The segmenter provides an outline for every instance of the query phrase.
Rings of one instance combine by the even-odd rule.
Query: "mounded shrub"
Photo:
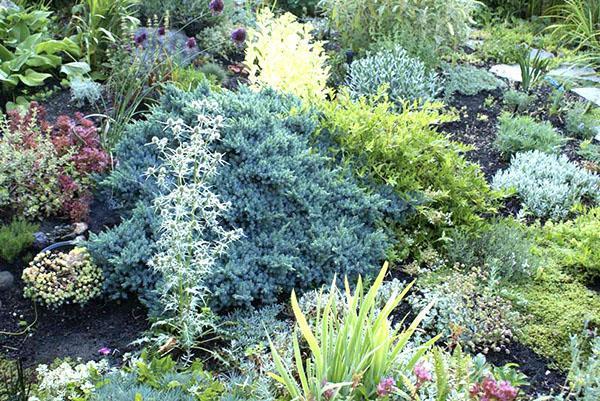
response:
[[[497,137],[493,145],[507,158],[516,153],[533,150],[538,150],[545,153],[556,153],[564,143],[565,139],[555,130],[549,122],[538,122],[529,116],[518,116],[514,117],[506,113],[500,116]]]
[[[398,108],[402,108],[405,102],[424,102],[433,99],[440,90],[440,81],[434,72],[428,71],[423,62],[416,58],[410,57],[406,51],[401,46],[396,46],[390,49],[382,50],[376,53],[368,53],[366,57],[355,61],[350,65],[348,77],[346,83],[350,90],[352,97],[356,99],[362,96],[378,94],[382,85],[384,85],[388,97]]]
[[[189,125],[197,118],[197,112],[190,105],[196,100],[207,98],[218,103],[220,115],[224,117],[221,142],[214,145],[216,151],[224,154],[225,165],[220,168],[210,183],[219,197],[232,205],[226,213],[222,224],[243,231],[244,236],[229,247],[206,282],[210,283],[213,305],[218,308],[262,302],[270,303],[293,288],[306,289],[330,280],[335,272],[352,276],[373,271],[384,257],[391,241],[379,224],[389,212],[400,221],[409,208],[406,202],[385,200],[381,196],[365,193],[345,171],[333,167],[327,158],[309,147],[316,123],[309,113],[300,111],[300,104],[296,98],[277,94],[270,90],[256,93],[244,88],[237,92],[214,93],[202,85],[194,92],[184,93],[170,87],[159,105],[147,120],[129,126],[129,134],[116,150],[119,166],[105,182],[105,188],[112,190],[115,200],[126,209],[136,204],[150,205],[157,192],[155,182],[146,175],[148,168],[159,164],[156,152],[151,146],[144,146],[155,137],[165,137],[163,121],[180,118]],[[91,238],[90,248],[105,272],[108,293],[115,297],[121,295],[119,288],[133,289],[132,279],[149,284],[138,290],[146,296],[153,290],[151,274],[144,262],[151,258],[156,235],[153,227],[136,221],[138,217],[135,212],[122,225]],[[136,262],[129,272],[124,270],[129,251]],[[126,238],[139,238],[143,247],[129,247]],[[120,241],[112,242],[109,237],[116,234]]]
[[[561,219],[567,216],[572,207],[584,200],[594,203],[600,202],[600,177],[581,168],[569,161],[566,156],[546,154],[537,150],[527,152],[517,153],[511,160],[511,164],[506,170],[497,172],[493,180],[493,186],[500,189],[512,189],[522,201],[523,205],[527,211],[538,217],[545,217],[553,219]]]

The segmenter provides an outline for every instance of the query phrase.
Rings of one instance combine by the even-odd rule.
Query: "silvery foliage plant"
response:
[[[567,216],[572,207],[585,199],[594,203],[600,202],[600,177],[595,174],[581,168],[569,161],[565,155],[550,155],[536,150],[517,154],[512,158],[510,166],[506,170],[497,172],[493,180],[493,186],[497,189],[514,189],[521,200],[526,211],[538,217],[547,217],[553,219],[561,219]]]
[[[440,80],[434,72],[428,71],[423,62],[416,58],[410,57],[406,50],[399,46],[374,53],[368,53],[366,57],[352,62],[346,83],[353,97],[357,98],[366,95],[376,95],[382,86],[386,87],[387,95],[399,108],[403,107],[404,102],[425,101],[431,100],[437,95],[441,88]]]
[[[82,107],[86,104],[93,105],[101,99],[102,93],[102,85],[88,78],[84,78],[79,76],[72,79],[70,83],[71,101],[76,103],[76,107]]]
[[[154,137],[151,144],[159,149],[162,164],[157,168],[150,168],[148,174],[155,177],[161,192],[155,199],[154,206],[161,222],[158,251],[148,263],[161,276],[158,288],[163,319],[155,323],[154,328],[165,329],[169,333],[177,336],[181,349],[190,350],[198,338],[211,329],[212,317],[207,306],[209,294],[204,279],[219,257],[226,252],[228,246],[242,235],[241,230],[224,228],[220,222],[223,214],[231,205],[220,200],[207,183],[223,163],[223,154],[212,151],[210,145],[220,140],[220,130],[224,122],[221,116],[209,116],[207,111],[214,111],[218,105],[205,100],[192,102],[191,106],[199,112],[194,126],[188,126],[181,120],[168,120],[165,129],[172,132],[163,138]],[[173,143],[169,144],[166,137],[173,137]]]

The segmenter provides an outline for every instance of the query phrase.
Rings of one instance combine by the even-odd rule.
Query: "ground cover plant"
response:
[[[508,1],[438,0],[65,0],[51,1],[0,0],[0,401],[595,401],[600,399],[600,175],[600,141],[597,0]]]

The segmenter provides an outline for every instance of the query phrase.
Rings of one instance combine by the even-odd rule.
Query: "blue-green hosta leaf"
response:
[[[84,62],[72,62],[63,65],[60,70],[60,72],[66,74],[67,76],[84,75],[91,71],[89,64]]]
[[[11,60],[14,58],[14,54],[1,44],[0,45],[0,61],[2,61],[2,62]]]
[[[62,58],[58,56],[54,55],[34,55],[27,60],[26,65],[32,67],[41,67],[50,68],[50,67],[54,68],[59,66],[62,62]]]
[[[27,52],[23,53],[21,51],[14,59],[10,60],[7,64],[7,66],[11,71],[16,72],[20,71],[27,61],[28,61],[32,54]]]
[[[51,74],[37,72],[31,69],[25,70],[25,74],[15,74],[25,85],[30,86],[38,86],[43,85],[44,81],[52,76]]]

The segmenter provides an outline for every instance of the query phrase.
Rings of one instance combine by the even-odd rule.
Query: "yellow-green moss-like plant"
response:
[[[245,63],[249,70],[249,80],[255,88],[269,87],[296,95],[305,100],[324,98],[327,92],[326,84],[329,76],[330,67],[326,66],[327,58],[324,49],[324,42],[313,40],[311,33],[315,28],[309,23],[301,24],[293,14],[288,13],[276,18],[269,9],[265,8],[257,13],[257,19],[256,28],[248,30]]]
[[[56,308],[70,303],[83,305],[101,293],[102,285],[102,270],[94,264],[88,250],[79,246],[67,253],[63,252],[54,253],[46,252],[39,253],[23,272],[22,278],[25,284],[24,293],[26,297],[49,307]]]

